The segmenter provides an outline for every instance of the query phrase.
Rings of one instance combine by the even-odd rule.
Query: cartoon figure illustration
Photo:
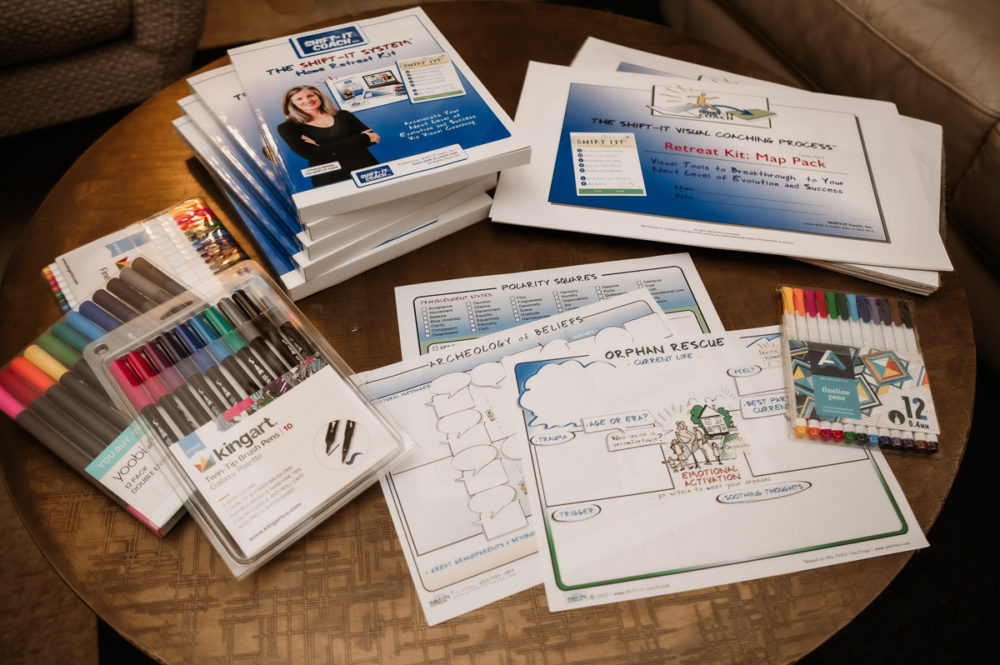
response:
[[[666,463],[672,471],[678,471],[690,468],[691,465],[688,460],[690,456],[689,452],[680,441],[675,438],[670,441],[671,450],[675,454],[666,459]]]
[[[732,416],[729,410],[721,407],[714,407],[706,405],[697,405],[690,410],[691,420],[696,430],[702,433],[702,443],[706,445],[703,452],[707,457],[709,448],[717,463],[722,464],[724,459],[732,458],[732,453],[727,450],[727,443],[731,440],[739,438],[739,434],[735,427]]]
[[[690,452],[690,457],[697,469],[699,465],[696,454],[700,450],[706,464],[710,464],[711,462],[708,449],[705,446],[706,441],[704,433],[701,428],[688,429],[687,424],[683,421],[676,421],[677,429],[675,433],[676,440],[686,447]]]
[[[708,99],[716,99],[717,96],[708,97],[706,92],[701,92],[698,96],[696,101],[694,102],[694,106],[702,107],[706,107],[711,110],[716,112],[716,108],[712,104],[708,103]]]

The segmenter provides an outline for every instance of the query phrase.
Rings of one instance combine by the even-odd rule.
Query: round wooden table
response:
[[[376,485],[250,578],[236,583],[192,520],[186,519],[162,540],[153,535],[7,419],[0,419],[3,439],[0,462],[15,503],[40,549],[75,592],[116,630],[156,659],[168,664],[434,663],[653,663],[788,662],[805,655],[857,615],[890,582],[912,555],[905,553],[748,582],[567,612],[549,613],[541,585],[432,628],[424,620],[382,494]],[[354,370],[368,370],[400,359],[392,289],[401,284],[689,251],[728,329],[778,323],[775,287],[786,282],[884,294],[892,290],[783,258],[523,228],[482,222],[298,303]],[[39,270],[57,255],[194,195],[203,195],[246,247],[251,247],[229,207],[170,126],[187,86],[182,80],[162,91],[119,123],[84,154],[46,198],[14,253],[0,291],[0,308],[7,323],[0,332],[0,354],[9,359],[61,315]],[[663,27],[610,14],[542,4],[448,2],[426,6],[427,13],[512,116],[529,59],[567,65],[587,35],[760,78],[775,78],[750,62]],[[963,290],[955,274],[945,274],[939,292],[918,300],[918,323],[942,427],[941,452],[935,457],[891,455],[889,460],[925,533],[936,519],[957,471],[970,427],[975,372],[972,333]]]

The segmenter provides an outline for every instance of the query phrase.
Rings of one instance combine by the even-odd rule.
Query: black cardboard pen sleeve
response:
[[[178,494],[187,497],[185,505],[237,579],[246,576],[287,547],[377,480],[388,464],[414,445],[352,382],[350,369],[255,263],[245,261],[217,275],[217,288],[178,294],[134,318],[86,348],[84,354],[105,388],[152,430]]]

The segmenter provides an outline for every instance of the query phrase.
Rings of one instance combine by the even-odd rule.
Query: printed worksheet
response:
[[[548,603],[553,610],[601,604],[752,579],[922,547],[926,541],[883,457],[877,449],[806,443],[789,438],[784,415],[785,401],[780,342],[777,327],[699,336],[682,336],[598,345],[589,353],[539,354],[532,358],[509,358],[505,365],[514,378],[521,412],[520,428],[509,444],[524,460],[532,518],[539,542]]]
[[[669,321],[671,330],[677,333],[721,332],[723,327],[689,254],[679,253],[638,259],[616,261],[506,274],[482,276],[397,287],[395,292],[403,358],[410,358],[466,340],[565,312],[640,288],[649,289]]]
[[[433,625],[540,583],[535,529],[529,521],[527,487],[520,460],[508,445],[521,423],[503,357],[516,353],[526,358],[543,353],[589,353],[596,345],[630,345],[637,339],[663,341],[673,336],[664,314],[646,289],[610,298],[567,312],[358,375],[355,380],[369,397],[385,407],[419,446],[382,478],[382,487],[428,623]]]

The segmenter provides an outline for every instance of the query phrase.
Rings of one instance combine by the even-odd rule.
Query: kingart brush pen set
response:
[[[115,299],[133,312],[127,322],[95,302],[91,304],[122,322],[83,352],[103,390],[149,430],[167,478],[235,576],[244,577],[292,543],[377,480],[384,467],[413,444],[369,402],[350,379],[350,369],[254,262],[243,262],[223,272],[197,294],[141,265],[125,266]]]
[[[796,438],[848,444],[876,446],[884,450],[927,453],[937,453],[939,430],[927,375],[914,327],[912,301],[902,299],[788,286],[780,287],[786,376],[790,407],[787,411],[792,429]]]

